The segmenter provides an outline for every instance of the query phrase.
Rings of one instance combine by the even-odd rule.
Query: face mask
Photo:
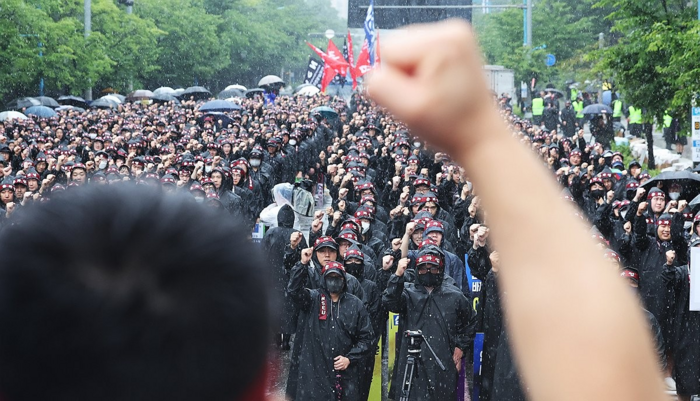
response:
[[[688,221],[687,220],[684,224],[684,230],[689,230],[692,226],[692,222]]]
[[[212,166],[208,165],[206,166],[205,167],[205,171],[206,173],[210,173],[212,170]]]
[[[254,167],[256,167],[260,166],[261,162],[261,160],[257,159],[250,159],[250,165]]]
[[[90,135],[89,133],[89,138],[93,139],[94,140],[97,136],[97,134],[91,133]]]
[[[325,278],[325,282],[326,288],[329,292],[334,294],[338,294],[342,292],[344,286],[344,282],[343,278],[330,276]]]
[[[362,229],[362,233],[365,234],[367,233],[370,227],[370,223],[368,222],[363,222],[361,223]]]
[[[417,279],[418,283],[426,287],[434,287],[440,284],[442,280],[439,274],[434,274],[429,272],[424,274],[418,274]]]
[[[297,143],[296,139],[291,139],[290,141],[289,139],[289,144],[293,146],[295,146]]]
[[[594,190],[590,192],[591,196],[595,199],[599,199],[603,197],[604,193],[604,191],[602,190]]]
[[[680,192],[669,192],[669,197],[673,200],[678,200],[680,197]]]
[[[362,277],[364,270],[364,265],[361,263],[346,263],[345,265],[346,271],[357,278],[362,278]]]
[[[99,164],[99,169],[105,169],[107,167],[108,163],[107,161],[101,161]]]
[[[413,143],[414,147],[418,148],[421,147],[421,143],[419,142],[415,142]]]
[[[205,199],[204,197],[196,197],[194,198],[197,203],[203,203]]]

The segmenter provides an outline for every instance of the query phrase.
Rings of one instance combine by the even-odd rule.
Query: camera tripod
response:
[[[443,372],[446,368],[437,356],[427,340],[423,335],[421,330],[414,330],[416,331],[407,330],[404,334],[408,341],[408,355],[403,378],[401,393],[398,401],[409,401],[409,398],[417,365],[420,360],[421,350],[421,345],[424,340],[427,347],[434,357],[436,362]]]

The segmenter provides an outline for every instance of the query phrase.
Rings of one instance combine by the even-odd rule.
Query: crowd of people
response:
[[[157,188],[164,193],[184,193],[244,225],[251,231],[265,208],[276,204],[280,210],[262,240],[279,312],[274,325],[275,347],[292,355],[285,393],[290,400],[366,400],[371,387],[378,343],[387,335],[386,326],[389,311],[399,315],[398,355],[389,390],[390,399],[456,400],[461,363],[472,360],[474,333],[485,332],[480,400],[526,400],[528,393],[513,359],[498,282],[500,258],[489,239],[489,216],[482,210],[480,196],[463,169],[445,153],[435,152],[384,109],[358,92],[349,101],[325,96],[278,96],[271,105],[261,97],[241,100],[242,111],[223,114],[199,112],[200,102],[189,100],[179,104],[124,103],[116,110],[61,111],[56,118],[5,121],[0,127],[0,225],[10,227],[36,203],[49,202],[84,185],[133,185]],[[591,144],[584,139],[583,121],[565,104],[565,117],[552,126],[548,118],[540,126],[513,114],[503,101],[500,115],[523,145],[536,154],[562,188],[562,197],[573,203],[612,265],[639,295],[657,344],[660,371],[673,380],[681,400],[700,392],[700,317],[689,309],[689,247],[700,246],[700,214],[693,216],[683,187],[675,185],[647,190],[640,187],[650,178],[639,163],[609,149],[610,139]],[[414,364],[411,351],[419,329],[422,353],[408,393],[404,372]],[[484,285],[477,313],[464,262]],[[291,203],[280,204],[272,189],[284,183],[295,187]],[[512,170],[512,180],[528,180],[504,157],[501,168]],[[547,204],[532,212],[547,220]],[[318,106],[330,106],[336,113],[311,111]],[[328,202],[316,196],[319,183]],[[510,203],[528,194],[514,193]]]

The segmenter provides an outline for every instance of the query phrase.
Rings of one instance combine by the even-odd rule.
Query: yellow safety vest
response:
[[[673,118],[667,114],[664,114],[663,119],[663,127],[666,128],[670,128]]]
[[[622,117],[622,102],[619,100],[615,100],[613,103],[613,117],[616,118]]]
[[[572,100],[572,101],[576,99],[578,94],[578,90],[575,88],[570,88],[570,100]]]
[[[635,108],[634,106],[630,106],[629,108],[630,118],[629,124],[642,124],[642,110],[640,109]]]
[[[583,102],[581,101],[574,101],[572,104],[574,109],[576,112],[576,118],[583,118],[584,116],[582,112],[583,108]]]
[[[539,116],[543,115],[544,107],[544,102],[542,98],[534,98],[532,102],[532,112],[533,116]]]

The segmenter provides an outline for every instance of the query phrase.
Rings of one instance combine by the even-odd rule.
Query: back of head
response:
[[[164,196],[147,187],[117,186],[95,186],[74,191],[64,197],[35,207],[19,223],[4,230],[0,235],[0,322],[0,398],[11,401],[28,400],[238,400],[250,391],[251,383],[263,383],[268,329],[268,311],[265,279],[243,231],[188,198],[177,195]]]

